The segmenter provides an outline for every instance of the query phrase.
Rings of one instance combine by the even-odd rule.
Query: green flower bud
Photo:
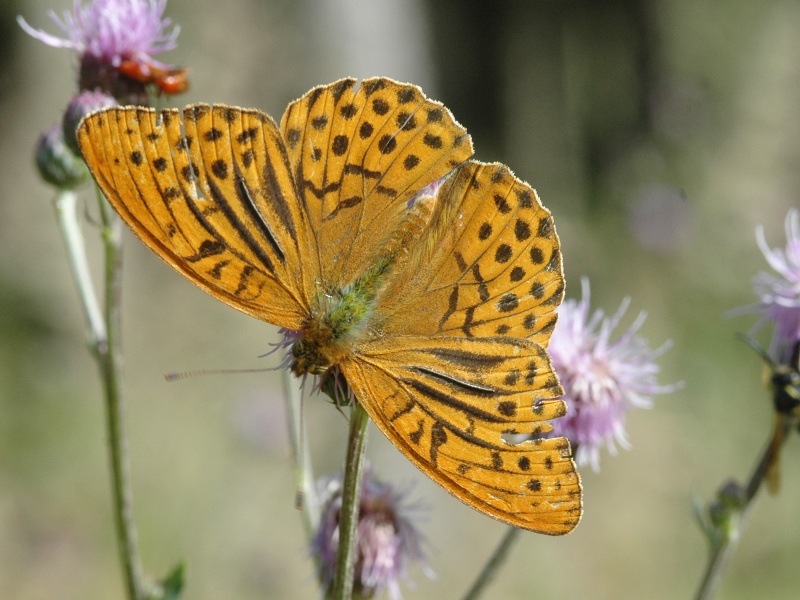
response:
[[[88,171],[83,160],[69,149],[64,140],[63,128],[61,124],[55,124],[41,134],[37,142],[35,154],[36,165],[43,180],[61,189],[71,189],[79,186],[87,179]]]

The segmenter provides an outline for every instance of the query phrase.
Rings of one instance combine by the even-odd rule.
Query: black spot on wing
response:
[[[338,156],[342,156],[347,150],[349,144],[349,140],[347,136],[343,135],[337,135],[334,139],[331,148],[334,155]]]

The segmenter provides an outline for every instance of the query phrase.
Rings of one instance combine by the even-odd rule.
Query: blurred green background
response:
[[[585,516],[577,531],[562,539],[525,535],[486,598],[650,599],[689,598],[698,585],[706,557],[705,542],[691,516],[692,496],[709,499],[723,479],[748,475],[773,425],[759,359],[733,333],[751,328],[753,317],[724,318],[725,311],[753,302],[750,279],[766,265],[755,244],[754,229],[761,222],[772,246],[784,246],[783,218],[800,197],[800,3],[782,0],[457,2],[453,0],[357,1],[171,0],[166,14],[182,27],[179,48],[163,58],[191,68],[191,90],[174,102],[207,101],[259,107],[279,118],[286,104],[313,86],[347,76],[383,75],[420,84],[429,96],[444,102],[472,134],[479,159],[503,161],[534,186],[554,214],[563,245],[569,297],[578,294],[581,275],[591,277],[593,304],[613,313],[624,296],[632,296],[629,323],[641,309],[649,313],[643,332],[656,347],[669,338],[675,345],[662,360],[662,383],[686,382],[683,391],[657,398],[654,410],[631,413],[627,428],[634,450],[603,458],[600,474],[584,468]],[[53,216],[52,190],[38,180],[31,159],[35,138],[59,117],[75,86],[75,58],[27,37],[13,21],[16,14],[55,34],[45,11],[70,9],[69,0],[16,0],[0,6],[0,441],[0,597],[21,600],[123,598],[113,530],[101,396],[95,365],[85,349],[82,317]],[[124,308],[128,417],[137,518],[145,569],[159,577],[180,560],[187,561],[187,599],[316,598],[317,592],[294,496],[280,379],[276,374],[222,376],[164,383],[164,371],[274,366],[276,357],[258,359],[276,339],[274,328],[238,314],[184,281],[127,233]],[[406,589],[405,598],[459,599],[505,529],[457,502],[415,469],[374,430],[368,452],[376,473],[404,488],[427,509],[420,512],[435,581],[413,568],[414,589]],[[761,497],[718,597],[732,599],[793,597],[800,546],[798,440],[784,448],[782,493]],[[311,396],[305,409],[313,462],[318,473],[338,470],[343,460],[346,423],[328,403]],[[97,273],[101,265],[90,201],[86,229]]]

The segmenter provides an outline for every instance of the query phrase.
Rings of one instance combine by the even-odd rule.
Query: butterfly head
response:
[[[308,319],[302,328],[299,337],[292,345],[292,361],[289,368],[297,376],[308,374],[321,375],[340,362],[349,351],[338,328],[332,325],[330,315],[323,314],[317,317]]]
[[[325,373],[332,365],[328,357],[324,356],[320,351],[320,347],[302,338],[292,346],[292,361],[290,367],[291,370],[297,377],[308,373],[318,375]]]

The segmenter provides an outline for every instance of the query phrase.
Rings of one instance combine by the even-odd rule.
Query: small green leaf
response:
[[[159,593],[151,596],[149,600],[178,600],[183,589],[185,578],[184,580],[185,567],[183,563],[179,563],[173,570],[160,584],[161,589]]]

